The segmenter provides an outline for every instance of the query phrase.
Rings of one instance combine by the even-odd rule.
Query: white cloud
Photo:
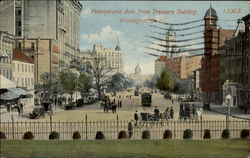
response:
[[[82,34],[81,37],[84,42],[95,43],[95,42],[98,43],[108,43],[112,41],[116,41],[119,36],[119,40],[120,39],[124,37],[123,32],[122,32],[118,30],[114,30],[110,25],[106,25],[108,26],[103,27],[101,31],[102,32],[90,34]]]

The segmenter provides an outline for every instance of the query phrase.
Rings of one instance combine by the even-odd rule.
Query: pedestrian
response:
[[[172,97],[172,105],[174,103],[174,99]]]
[[[158,117],[160,113],[159,108],[158,110],[157,106],[155,106],[154,113],[156,117]]]
[[[128,133],[130,139],[133,135],[133,127],[131,122],[129,122],[128,127]]]
[[[20,114],[23,115],[23,108],[24,106],[21,102],[20,104]]]
[[[17,106],[17,110],[20,117],[20,106]]]
[[[173,119],[174,117],[174,111],[172,105],[170,108],[170,118]]]
[[[122,101],[120,99],[120,108],[122,108]]]
[[[138,122],[139,116],[138,118],[137,109],[134,114],[135,125],[136,127]]]

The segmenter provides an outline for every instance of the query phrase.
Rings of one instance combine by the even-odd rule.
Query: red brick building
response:
[[[204,56],[202,59],[202,83],[203,99],[204,103],[216,102],[220,102],[221,100],[221,96],[220,77],[220,60],[219,47],[224,45],[225,40],[231,38],[234,31],[235,30],[226,30],[219,28],[218,30],[217,25],[217,21],[218,19],[216,11],[211,6],[207,11],[204,18],[205,24],[204,37],[205,45]]]

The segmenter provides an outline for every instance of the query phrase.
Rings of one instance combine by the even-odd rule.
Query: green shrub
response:
[[[104,133],[101,131],[97,131],[95,139],[105,139]]]
[[[127,139],[128,137],[127,132],[125,131],[120,131],[118,135],[118,139]]]
[[[145,129],[142,133],[142,139],[150,139],[150,131],[146,130]]]
[[[6,139],[5,133],[0,131],[0,139]]]
[[[221,138],[222,137],[223,139],[227,139],[230,138],[230,133],[228,129],[224,129],[222,132]]]
[[[242,129],[241,132],[240,137],[243,139],[245,139],[249,137],[249,130],[247,129]]]
[[[76,140],[81,139],[81,136],[79,132],[77,131],[74,132],[72,138],[73,136],[73,140]]]
[[[186,129],[183,134],[183,138],[186,139],[191,139],[193,136],[192,130],[190,129]]]
[[[52,131],[49,136],[49,139],[59,139],[60,136],[58,132],[54,131]]]
[[[31,139],[29,140],[34,139],[34,136],[32,132],[30,131],[28,131],[24,133],[23,138],[24,139]]]
[[[164,139],[171,139],[172,138],[172,134],[171,130],[165,130],[163,136]]]
[[[210,139],[211,138],[211,134],[209,129],[205,129],[204,132],[203,139]]]

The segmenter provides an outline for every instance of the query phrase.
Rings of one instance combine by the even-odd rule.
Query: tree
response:
[[[77,74],[70,71],[63,71],[65,72],[60,72],[60,78],[62,86],[63,86],[64,92],[69,93],[71,96],[71,101],[72,99],[73,94],[76,90],[78,77]]]
[[[84,95],[84,93],[89,93],[90,90],[92,86],[92,80],[90,76],[83,72],[81,72],[79,78],[78,77],[77,89],[81,94],[82,98]]]
[[[104,87],[108,85],[110,81],[110,77],[108,75],[109,72],[111,72],[111,68],[106,68],[105,65],[104,60],[105,62],[105,58],[95,57],[93,59],[92,73],[95,85],[94,83],[94,86],[97,91],[99,97],[100,95],[101,97],[101,92]]]
[[[158,80],[157,76],[153,76],[150,81],[150,79],[148,79],[144,82],[144,86],[148,87],[149,88],[155,88],[156,86],[157,80]]]
[[[156,85],[158,89],[165,91],[173,91],[175,88],[175,81],[173,76],[170,72],[170,71],[166,69],[167,70],[164,70],[161,74],[160,78],[158,80]]]
[[[130,87],[133,85],[133,81],[128,78],[124,76],[125,75],[121,73],[117,73],[113,75],[110,80],[110,85],[109,83],[108,89],[111,91],[121,91],[128,88],[129,87]]]

